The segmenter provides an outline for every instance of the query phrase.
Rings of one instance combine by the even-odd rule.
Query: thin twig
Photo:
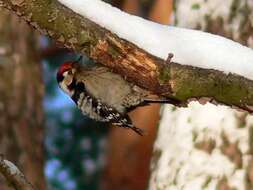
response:
[[[11,162],[7,160],[5,160],[3,155],[0,155],[0,173],[4,176],[8,183],[9,184],[16,190],[35,190],[32,185],[25,177],[23,173]]]

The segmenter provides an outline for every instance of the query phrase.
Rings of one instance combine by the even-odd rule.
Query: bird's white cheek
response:
[[[70,96],[72,96],[74,93],[73,89],[71,92],[68,88],[67,85],[63,84],[65,83],[60,83],[60,86],[62,90]]]

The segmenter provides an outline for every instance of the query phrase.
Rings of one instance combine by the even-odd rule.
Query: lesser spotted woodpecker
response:
[[[60,66],[57,73],[57,80],[61,89],[71,97],[83,114],[98,121],[108,122],[120,127],[130,128],[140,135],[143,135],[143,130],[134,126],[127,113],[138,106],[146,105],[151,102],[167,102],[163,100],[154,100],[148,99],[149,92],[126,81],[119,75],[111,72],[108,68],[101,66],[89,66],[79,63],[79,61],[69,61]]]

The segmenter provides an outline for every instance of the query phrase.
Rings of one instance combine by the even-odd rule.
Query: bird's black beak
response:
[[[58,73],[57,74],[56,78],[58,83],[62,82],[64,78],[62,74]]]

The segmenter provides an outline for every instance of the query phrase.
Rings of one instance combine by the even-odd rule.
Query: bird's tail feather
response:
[[[131,129],[139,135],[142,136],[144,136],[146,133],[143,129],[135,127],[136,126],[133,126],[129,128]]]

